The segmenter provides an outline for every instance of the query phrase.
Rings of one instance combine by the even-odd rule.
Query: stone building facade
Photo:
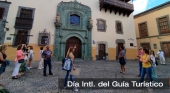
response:
[[[0,25],[1,23],[0,28],[0,43],[3,44],[5,39],[6,31],[6,29],[9,29],[4,27],[6,27],[6,25],[7,21],[6,21],[8,13],[9,7],[11,3],[9,2],[4,1],[0,1]]]
[[[126,51],[126,59],[136,59],[137,50],[136,45],[137,47],[134,25],[133,16],[132,12],[134,11],[133,5],[130,0],[73,0],[75,1],[66,0],[62,1],[58,0],[31,0],[27,1],[19,0],[8,0],[12,5],[10,6],[8,15],[7,19],[8,23],[9,31],[6,32],[4,43],[8,46],[6,53],[12,55],[8,58],[13,61],[15,57],[16,46],[21,43],[28,44],[28,46],[33,46],[35,54],[34,60],[39,60],[39,49],[41,46],[50,45],[51,50],[53,50],[53,59],[57,61],[62,60],[65,56],[70,45],[76,47],[75,55],[76,59],[87,60],[116,60],[120,50],[120,46],[124,46]]]
[[[165,58],[168,59],[170,58],[170,22],[169,17],[170,13],[168,12],[170,8],[170,1],[167,2],[162,4],[145,11],[134,16],[135,26],[136,33],[138,46],[141,46],[152,50],[156,53],[160,50],[164,51],[165,55]]]

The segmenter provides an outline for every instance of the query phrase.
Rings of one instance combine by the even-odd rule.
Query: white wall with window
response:
[[[130,42],[128,40],[129,38],[133,38],[134,40],[133,42],[135,46],[136,44],[136,42],[135,37],[136,39],[134,27],[133,15],[132,13],[129,17],[125,17],[122,15],[117,14],[115,15],[114,13],[106,12],[103,10],[100,11],[99,5],[99,1],[97,0],[78,0],[76,1],[80,2],[85,5],[89,6],[92,10],[93,29],[92,30],[92,39],[95,41],[106,41],[110,44],[107,45],[110,47],[116,47],[116,45],[114,41],[117,39],[121,39],[123,38],[127,43],[126,47],[127,45],[128,47]],[[9,21],[10,30],[11,31],[7,32],[6,37],[10,36],[13,37],[15,37],[10,35],[10,34],[14,34],[15,28],[14,29],[16,14],[17,16],[18,7],[21,6],[29,8],[34,8],[35,10],[32,28],[29,34],[34,36],[29,36],[29,43],[37,43],[38,36],[38,32],[41,31],[46,28],[51,34],[51,43],[52,45],[54,41],[54,37],[53,37],[55,29],[54,22],[55,22],[57,6],[61,1],[59,0],[49,0],[51,1],[45,0],[31,0],[27,1],[19,0],[9,0],[7,1],[12,2],[12,6],[10,6],[8,19]],[[116,25],[115,21],[118,20],[121,22],[122,29],[123,27],[123,34],[117,34],[116,31]],[[77,15],[72,15],[71,14],[70,19],[71,24],[75,24],[75,25],[80,23],[79,21],[80,17]],[[31,15],[27,14],[29,15],[24,14],[25,12],[26,11],[31,14],[32,13],[30,9],[30,11],[26,10],[23,9],[20,14],[20,16],[28,17],[30,16],[31,18]],[[99,22],[95,21],[98,19],[102,19],[106,21],[104,21],[100,20]],[[64,2],[70,2],[70,0],[64,0]],[[105,29],[105,31],[101,31],[99,32],[100,29]],[[12,42],[12,39],[11,41],[8,40],[4,42]],[[120,26],[117,26],[119,30],[121,29]],[[99,23],[99,27],[95,24]],[[65,16],[60,16],[63,17]],[[119,25],[120,25],[120,24],[116,24]]]

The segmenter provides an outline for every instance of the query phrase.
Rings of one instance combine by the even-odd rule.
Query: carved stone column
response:
[[[89,60],[92,60],[92,38],[91,31],[90,29],[89,33],[88,46],[89,46],[88,49],[89,51],[88,52]]]
[[[84,61],[86,58],[86,54],[87,56],[86,51],[85,42],[80,43],[82,44],[82,57]]]
[[[65,56],[65,46],[66,42],[60,42],[61,46],[60,47],[60,51],[61,49],[59,56],[59,60],[62,60]]]
[[[93,26],[93,22],[92,24],[93,21],[90,17],[87,25],[88,33],[88,40],[87,38],[88,45],[88,55],[87,53],[88,57],[88,60],[92,60],[92,43],[91,45],[92,41],[92,34],[91,36],[92,31],[91,33]]]
[[[60,22],[55,21],[57,22],[54,23],[56,28],[54,39],[54,55],[53,59],[58,60],[59,60],[60,50],[61,46],[60,48],[60,42],[59,42],[61,38],[62,37],[60,32],[60,28],[62,25],[62,23]]]
[[[55,22],[56,29],[58,29],[59,37],[62,38],[62,37],[61,33],[60,28],[62,25],[62,23],[60,22]]]

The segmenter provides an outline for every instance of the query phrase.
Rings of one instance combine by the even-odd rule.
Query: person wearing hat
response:
[[[139,75],[136,77],[140,77],[141,76],[142,68],[142,61],[141,63],[140,59],[143,54],[142,50],[144,49],[141,47],[139,47],[138,55],[137,55],[139,62]]]

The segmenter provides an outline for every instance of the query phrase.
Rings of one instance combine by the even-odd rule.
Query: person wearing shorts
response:
[[[120,66],[121,64],[121,72],[119,73],[125,74],[125,65],[126,63],[125,58],[125,54],[124,47],[122,45],[120,48],[121,51],[119,53],[119,57],[118,55]]]

